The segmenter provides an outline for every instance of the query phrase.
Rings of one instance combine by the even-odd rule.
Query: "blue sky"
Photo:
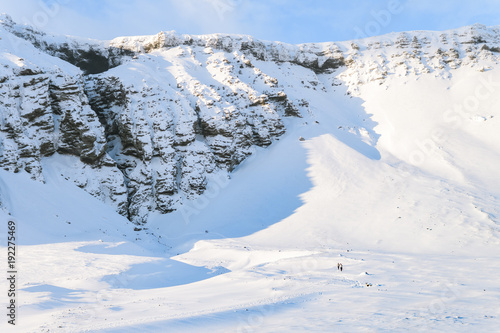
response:
[[[180,33],[201,34],[217,32],[247,34],[266,40],[278,40],[290,43],[337,41],[353,39],[398,31],[419,30],[444,30],[477,23],[488,25],[500,25],[500,0],[490,0],[335,0],[16,0],[0,0],[0,11],[10,14],[16,21],[31,24],[45,31],[58,34],[67,34],[102,39],[110,39],[117,36],[154,34],[163,30],[175,30]]]

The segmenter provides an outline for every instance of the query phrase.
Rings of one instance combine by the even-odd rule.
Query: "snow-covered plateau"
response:
[[[0,20],[0,234],[2,265],[7,275],[9,226],[15,224],[16,297],[7,297],[10,281],[1,279],[2,309],[0,332],[493,332],[500,329],[500,58],[500,28],[477,25],[441,32],[413,31],[351,41],[293,45],[258,40],[248,36],[219,34],[196,36],[162,32],[154,36],[122,37],[107,41],[50,35],[1,15]],[[17,302],[15,326],[8,323],[9,300]]]

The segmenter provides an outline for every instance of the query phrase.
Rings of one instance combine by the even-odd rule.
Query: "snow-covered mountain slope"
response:
[[[328,331],[494,331],[500,326],[497,303],[500,293],[495,277],[500,273],[499,238],[500,95],[499,28],[476,25],[446,32],[408,32],[349,42],[297,45],[258,41],[250,37],[222,35],[188,36],[167,32],[154,36],[119,38],[108,42],[86,41],[48,36],[2,19],[0,30],[1,149],[0,195],[2,220],[15,219],[19,227],[20,265],[20,332],[58,331],[247,332]],[[102,56],[98,71],[88,60],[90,50]],[[344,271],[337,270],[338,261],[344,264]]]
[[[445,78],[452,75],[454,69],[463,67],[486,70],[484,63],[495,62],[499,48],[498,29],[478,25],[444,33],[417,32],[397,34],[353,42],[294,45],[258,41],[246,36],[217,35],[197,36],[178,35],[172,32],[163,32],[155,36],[118,38],[108,42],[55,37],[15,23],[5,16],[1,19],[3,59],[1,104],[3,112],[1,167],[9,171],[26,170],[34,179],[43,180],[43,167],[58,168],[60,159],[56,155],[65,155],[61,173],[91,194],[112,205],[120,213],[136,223],[146,223],[150,212],[169,213],[198,197],[214,179],[222,179],[258,147],[267,147],[285,133],[284,119],[288,117],[316,117],[311,108],[311,92],[320,91],[329,99],[329,87],[345,84],[352,95],[369,82],[385,83],[388,78],[402,78],[425,74]],[[354,128],[354,135],[374,146],[377,134],[357,121],[348,121],[342,125]],[[344,112],[338,112],[335,119],[350,116]]]

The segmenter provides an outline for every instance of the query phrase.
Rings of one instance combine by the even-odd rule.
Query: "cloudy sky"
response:
[[[348,40],[392,32],[414,30],[444,30],[477,23],[488,25],[500,25],[500,1],[495,0],[295,0],[0,0],[0,13],[8,13],[16,21],[30,24],[50,33],[75,35],[100,39],[110,39],[117,36],[154,34],[163,30],[175,30],[180,33],[199,34],[219,32],[228,33],[249,34],[261,39],[276,40],[293,43]]]

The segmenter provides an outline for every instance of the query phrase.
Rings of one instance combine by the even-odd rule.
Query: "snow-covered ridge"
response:
[[[128,58],[141,53],[148,53],[154,50],[185,46],[211,48],[228,52],[239,51],[246,55],[252,55],[256,59],[266,61],[295,63],[313,70],[318,73],[338,68],[345,65],[349,66],[358,59],[357,55],[392,55],[390,57],[407,56],[403,50],[413,53],[412,57],[423,57],[427,60],[437,57],[447,63],[453,62],[449,58],[473,58],[482,50],[500,53],[500,27],[496,26],[489,27],[479,24],[446,31],[418,31],[394,33],[352,41],[339,42],[307,43],[296,45],[279,42],[263,41],[248,35],[224,34],[193,35],[179,34],[174,31],[163,31],[155,35],[143,36],[118,37],[109,41],[103,41],[65,36],[53,36],[28,26],[16,24],[8,15],[2,14],[0,18],[0,24],[8,31],[29,41],[35,46],[55,56],[70,62],[86,71],[101,72],[121,64],[124,58]],[[87,67],[89,61],[95,64],[91,68]],[[380,65],[384,67],[384,61]]]
[[[68,36],[53,36],[28,25],[16,24],[9,15],[0,14],[0,29],[4,30],[9,33],[21,39],[29,42],[39,50],[68,62],[80,68],[85,73],[99,73],[121,64],[124,58],[131,57],[134,53],[127,50],[117,49],[109,46],[109,42],[92,39]],[[9,37],[14,47],[19,43],[15,38]]]
[[[349,42],[290,45],[285,43],[260,41],[249,36],[216,34],[199,36],[180,35],[173,32],[162,32],[154,36],[120,37],[108,42],[51,36],[30,27],[18,25],[4,15],[0,21],[0,99],[1,113],[0,138],[0,167],[13,172],[26,171],[35,179],[43,181],[45,170],[55,170],[90,193],[113,206],[117,211],[138,223],[146,222],[150,212],[167,213],[177,209],[184,209],[213,183],[227,178],[228,174],[259,147],[267,147],[284,134],[286,118],[314,117],[314,110],[308,106],[315,93],[327,99],[329,88],[345,83],[350,91],[355,94],[360,85],[375,81],[382,83],[388,78],[427,74],[445,78],[464,65],[483,71],[483,62],[497,63],[500,49],[500,32],[498,27],[472,26],[444,32],[418,32],[398,33]],[[374,136],[367,130],[352,131],[363,140]],[[369,139],[371,145],[377,140]]]
[[[392,58],[404,57],[418,58],[425,67],[427,65],[422,59],[429,60],[436,58],[436,62],[451,63],[454,59],[469,58],[473,60],[482,50],[487,56],[488,52],[500,53],[500,28],[476,24],[471,26],[441,32],[429,31],[419,31],[395,33],[352,41],[340,42],[308,43],[295,45],[279,42],[262,41],[246,35],[215,34],[205,35],[184,35],[178,34],[174,31],[165,31],[153,36],[125,37],[114,38],[108,45],[121,49],[125,49],[135,52],[150,52],[157,49],[187,46],[207,47],[228,52],[238,51],[262,61],[287,62],[298,64],[311,69],[318,73],[334,69],[342,66],[355,67],[356,62],[367,62],[365,56],[369,55],[383,58],[388,55]],[[390,68],[385,61],[379,61],[382,71]],[[445,68],[434,64],[428,64],[429,66],[439,69]],[[370,60],[376,62],[375,58]]]

